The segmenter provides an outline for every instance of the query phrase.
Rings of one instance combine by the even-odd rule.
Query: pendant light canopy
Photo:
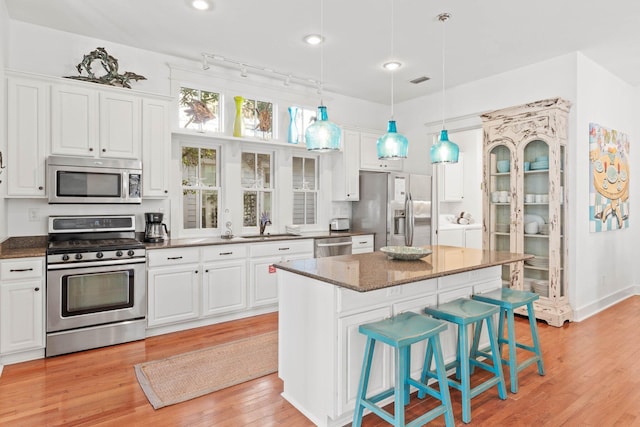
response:
[[[341,130],[337,125],[329,121],[326,108],[323,104],[322,97],[315,122],[308,127],[305,133],[306,146],[308,151],[324,152],[340,150]],[[321,96],[322,91],[324,68],[323,47],[324,43],[320,44],[320,81],[318,87],[318,92]],[[324,20],[324,0],[320,0],[320,37],[324,40],[323,28]]]
[[[431,147],[430,152],[431,163],[458,163],[459,149],[457,144],[449,140],[448,136],[448,132],[445,128],[445,115],[444,111],[445,105],[445,40],[444,23],[452,16],[448,13],[443,13],[438,16],[438,19],[443,23],[442,48],[442,129],[437,143],[436,143]]]
[[[408,141],[406,137],[398,133],[397,134],[396,123],[394,119],[394,71],[401,66],[401,63],[393,59],[394,53],[394,0],[391,0],[391,60],[384,65],[383,67],[391,72],[391,118],[388,123],[387,132],[377,140],[377,150],[378,158],[382,160],[393,160],[406,158],[408,153]],[[396,68],[391,68],[386,64],[397,64]]]

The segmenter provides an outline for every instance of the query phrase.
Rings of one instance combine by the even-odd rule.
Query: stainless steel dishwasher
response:
[[[343,255],[348,255],[352,254],[352,237],[328,237],[330,238],[315,239],[314,246],[314,257],[316,258]]]

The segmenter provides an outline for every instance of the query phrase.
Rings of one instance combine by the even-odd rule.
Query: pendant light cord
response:
[[[325,41],[324,30],[324,0],[320,0],[320,34],[321,38],[320,51],[320,78],[318,87],[318,91],[320,96],[320,105],[324,105],[322,97],[323,93],[324,69],[324,45]]]
[[[394,53],[394,0],[391,0],[391,60],[395,60]],[[391,120],[394,120],[394,74],[395,74],[394,70],[391,70]]]
[[[438,16],[438,18],[442,23],[442,53],[441,51],[442,59],[442,129],[445,130],[445,93],[446,89],[445,80],[445,23],[450,17],[450,13],[443,13]]]

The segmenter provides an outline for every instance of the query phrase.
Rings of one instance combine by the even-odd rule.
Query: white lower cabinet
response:
[[[160,268],[148,269],[148,326],[155,326],[195,319],[199,316],[199,273],[197,264],[182,265]]]
[[[406,311],[424,313],[424,308],[460,297],[471,295],[472,291],[484,291],[501,287],[500,266],[483,269],[366,292],[356,292],[305,276],[278,269],[279,303],[279,375],[283,382],[282,396],[318,426],[341,426],[351,422],[362,367],[366,338],[358,329],[361,324],[378,321]],[[394,363],[393,352],[389,346],[379,343],[375,347],[374,359],[368,391],[369,396],[394,386]],[[445,360],[449,362],[455,359],[456,328],[452,326],[440,334]],[[411,358],[411,373],[414,378],[419,378],[425,354],[425,342],[412,345]],[[484,333],[483,343],[488,342]]]
[[[147,324],[151,327],[196,319],[199,315],[200,285],[200,248],[177,248],[147,251],[147,275],[148,305]]]
[[[356,314],[338,318],[338,348],[339,362],[338,373],[340,386],[338,394],[339,413],[354,410],[367,338],[357,330],[361,324],[378,321],[391,315],[391,310],[388,306]],[[379,344],[375,347],[367,396],[376,394],[390,388],[393,375],[392,364],[393,354],[389,346]]]
[[[246,291],[247,287],[247,247],[243,245],[206,246],[202,248],[204,265],[202,302],[202,316],[208,316],[245,309],[247,305]]]
[[[3,357],[8,354],[13,354],[26,351],[44,349],[45,343],[44,306],[45,297],[44,280],[44,258],[23,258],[0,261],[0,353]],[[14,361],[22,361],[37,357],[28,356],[24,358],[18,357]]]
[[[361,235],[359,236],[352,236],[352,254],[369,253],[374,251],[374,235]]]
[[[479,228],[470,228],[461,226],[457,228],[451,228],[439,229],[437,232],[438,240],[438,244],[441,245],[456,246],[470,248],[482,249],[482,230]]]
[[[298,259],[313,258],[313,239],[301,240],[271,242],[252,245],[250,249],[250,298],[249,305],[253,307],[278,303],[278,291],[276,269],[273,264]]]

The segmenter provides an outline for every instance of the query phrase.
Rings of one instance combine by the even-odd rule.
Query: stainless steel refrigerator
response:
[[[372,172],[361,171],[359,176],[360,192],[360,200],[352,203],[352,230],[375,233],[374,243],[375,251],[384,246],[425,246],[431,244],[431,209],[432,177],[427,175],[396,173]],[[411,230],[413,230],[413,238],[411,239]]]

